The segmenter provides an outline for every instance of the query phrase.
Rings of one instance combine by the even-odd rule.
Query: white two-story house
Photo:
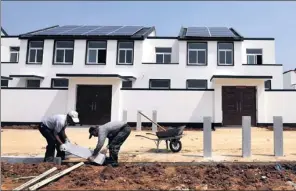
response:
[[[284,72],[284,88],[287,89],[296,89],[296,68],[293,70],[289,70]]]
[[[1,85],[4,90],[54,90],[66,92],[62,101],[65,106],[65,112],[71,109],[76,109],[79,113],[82,124],[98,124],[117,119],[121,119],[123,110],[127,110],[127,121],[136,122],[136,110],[150,112],[155,109],[158,113],[158,121],[165,123],[201,123],[203,116],[211,116],[214,123],[224,125],[241,125],[242,116],[251,116],[253,125],[261,123],[271,123],[268,114],[266,90],[283,89],[283,66],[276,63],[274,38],[251,38],[242,36],[234,28],[220,27],[195,27],[181,28],[178,35],[173,37],[157,36],[155,27],[130,26],[55,26],[12,37],[2,35],[1,44],[1,63]],[[42,105],[42,98],[34,98]],[[33,121],[38,121],[40,117],[35,117]]]

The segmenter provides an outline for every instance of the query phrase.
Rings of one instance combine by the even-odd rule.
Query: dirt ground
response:
[[[161,141],[160,148],[160,152],[156,154],[156,146],[153,141],[134,136],[138,134],[143,135],[149,131],[140,131],[142,132],[133,131],[127,140],[122,146],[120,153],[120,162],[181,162],[204,161],[278,161],[296,161],[296,146],[295,141],[296,135],[296,131],[284,131],[284,157],[273,157],[273,131],[261,128],[252,128],[252,157],[248,158],[242,158],[242,151],[241,147],[242,137],[242,129],[223,129],[214,130],[212,136],[213,157],[204,159],[203,156],[203,131],[184,131],[184,136],[181,140],[182,144],[182,150],[177,153],[173,153],[165,149],[165,143]],[[1,135],[1,150],[2,156],[14,155],[19,156],[43,156],[45,152],[46,142],[38,130],[32,130],[24,129],[20,130],[4,129]],[[77,143],[78,145],[93,149],[97,142],[97,138],[88,139],[88,128],[68,128],[66,132],[73,143]]]
[[[147,165],[127,164],[121,164],[117,168],[86,165],[86,164],[74,170],[68,174],[55,181],[48,184],[41,188],[41,190],[134,190],[189,190],[243,190],[295,190],[294,183],[296,180],[296,163],[291,163],[281,164],[280,168],[276,169],[274,164],[255,165],[253,164],[218,164],[191,166],[175,166],[159,163]],[[53,164],[48,164],[42,163],[33,165],[27,164],[11,164],[1,163],[1,169],[2,173],[1,175],[2,183],[1,190],[11,190],[29,180],[16,180],[17,177],[38,175],[54,166]],[[70,166],[58,166],[58,172]]]

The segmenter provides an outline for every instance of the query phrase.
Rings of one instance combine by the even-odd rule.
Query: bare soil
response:
[[[53,182],[41,188],[41,190],[83,190],[87,189],[104,190],[156,190],[184,190],[188,189],[197,190],[265,190],[293,190],[294,188],[290,182],[296,182],[296,162],[291,163],[281,163],[283,169],[280,171],[275,168],[275,163],[257,165],[253,164],[239,164],[235,163],[231,164],[216,163],[212,164],[202,164],[193,166],[183,165],[178,166],[169,164],[153,163],[148,165],[132,164],[121,164],[116,169],[109,166],[99,166],[85,165],[74,170],[68,174]],[[25,180],[14,181],[15,177],[38,175],[54,166],[54,164],[46,164],[44,163],[32,165],[26,164],[12,164],[2,163],[1,167],[2,173],[2,183],[1,190],[10,190],[27,181]],[[68,167],[67,165],[58,166],[59,171]]]

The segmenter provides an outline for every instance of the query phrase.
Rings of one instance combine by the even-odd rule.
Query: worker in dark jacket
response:
[[[131,128],[126,122],[120,121],[112,121],[114,122],[109,122],[103,125],[89,128],[89,139],[93,136],[98,137],[98,142],[95,149],[94,150],[93,154],[87,159],[92,162],[93,162],[96,157],[98,156],[99,152],[103,146],[106,138],[108,138],[109,141],[106,149],[104,149],[100,152],[103,154],[107,154],[106,153],[109,148],[109,151],[110,157],[107,157],[105,161],[105,165],[110,164],[114,167],[118,166],[118,154],[121,146],[126,140],[130,134],[131,130]]]
[[[66,115],[55,115],[48,117],[43,118],[41,123],[39,127],[40,132],[46,140],[47,141],[47,145],[44,160],[44,162],[53,162],[54,158],[55,149],[57,150],[57,154],[56,157],[61,157],[62,160],[66,159],[65,158],[65,152],[66,150],[65,143],[70,141],[67,136],[65,132],[65,130],[68,125],[72,125],[76,123],[79,123],[78,113],[75,111],[71,111]]]

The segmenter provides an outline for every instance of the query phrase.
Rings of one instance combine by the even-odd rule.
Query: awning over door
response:
[[[243,79],[250,80],[248,79],[255,80],[265,80],[263,81],[270,79],[272,79],[272,76],[258,76],[242,75],[214,75],[212,76],[210,81],[214,81],[220,79]]]
[[[1,80],[12,80],[14,78],[3,76],[1,76]]]
[[[18,75],[11,75],[8,77],[13,78],[20,78],[31,79],[42,80],[45,78],[43,76],[37,75],[31,75],[25,74],[22,74]]]
[[[132,76],[125,76],[117,74],[72,74],[68,73],[70,74],[62,73],[57,73],[56,75],[57,77],[70,78],[79,78],[83,77],[88,78],[116,78],[120,79],[124,81],[132,81],[136,80],[136,77]]]

